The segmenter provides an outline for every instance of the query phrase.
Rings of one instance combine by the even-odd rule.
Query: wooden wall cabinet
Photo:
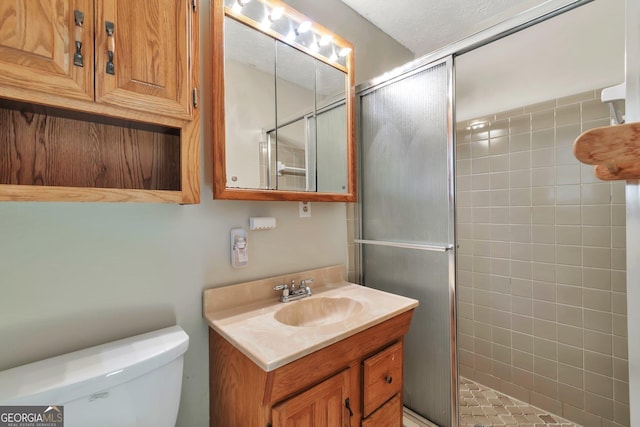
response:
[[[264,371],[214,330],[210,328],[210,427],[286,427],[290,426],[303,427],[402,427],[403,336],[408,330],[412,314],[411,310],[269,372]]]
[[[198,105],[199,63],[198,53],[199,45],[197,0],[46,0],[36,1],[0,0],[0,143],[0,200],[127,201],[187,203],[199,203],[200,118]]]

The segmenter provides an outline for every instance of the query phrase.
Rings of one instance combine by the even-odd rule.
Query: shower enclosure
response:
[[[612,49],[614,36],[597,32],[624,25],[594,25],[592,18],[624,15],[623,8],[600,0],[567,2],[545,15],[532,13],[453,46],[358,88],[360,175],[359,233],[355,240],[359,254],[358,279],[365,285],[416,298],[420,303],[405,341],[405,406],[427,420],[442,426],[575,423],[587,426],[629,426],[626,292],[624,183],[598,183],[589,167],[580,165],[573,156],[570,145],[583,130],[610,124],[609,109],[599,98],[602,87],[619,83],[625,77],[593,62],[582,63],[580,53],[588,60],[596,58],[609,65],[622,60],[624,49]],[[505,55],[519,67],[515,72],[504,67]],[[534,67],[546,59],[553,62],[543,72]],[[516,76],[524,92],[508,84]],[[542,43],[550,33],[555,50]],[[490,76],[478,77],[482,67],[491,70]],[[518,40],[513,51],[506,50],[511,40]],[[583,25],[571,28],[565,18]],[[561,68],[563,62],[578,68]],[[528,36],[532,45],[521,44]]]
[[[601,101],[601,88],[624,82],[624,4],[597,0],[505,38],[456,57],[456,154],[456,204],[459,373],[462,378],[511,402],[497,415],[498,405],[484,399],[476,410],[461,406],[461,425],[499,424],[502,417],[524,424],[528,414],[534,424],[571,423],[587,426],[629,426],[625,243],[625,181],[598,181],[592,167],[580,164],[573,154],[573,141],[586,130],[611,124],[610,107]],[[552,33],[552,43],[544,41]]]

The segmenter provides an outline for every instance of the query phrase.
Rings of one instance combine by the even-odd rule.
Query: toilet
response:
[[[175,427],[180,400],[184,354],[188,347],[189,337],[179,326],[173,326],[21,366],[0,372],[0,406],[29,405],[63,406],[64,427]]]

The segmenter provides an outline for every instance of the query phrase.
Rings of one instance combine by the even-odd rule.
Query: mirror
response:
[[[213,14],[214,107],[213,111],[214,199],[332,201],[356,201],[353,60],[353,46],[277,0],[215,0]]]

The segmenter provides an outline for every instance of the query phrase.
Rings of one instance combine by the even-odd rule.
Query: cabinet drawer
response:
[[[364,417],[368,416],[380,406],[396,394],[400,392],[402,388],[402,378],[403,370],[402,361],[403,351],[402,342],[398,342],[368,359],[363,362],[363,395]]]
[[[403,427],[402,412],[402,405],[399,394],[398,394],[367,418],[362,421],[362,427]]]

